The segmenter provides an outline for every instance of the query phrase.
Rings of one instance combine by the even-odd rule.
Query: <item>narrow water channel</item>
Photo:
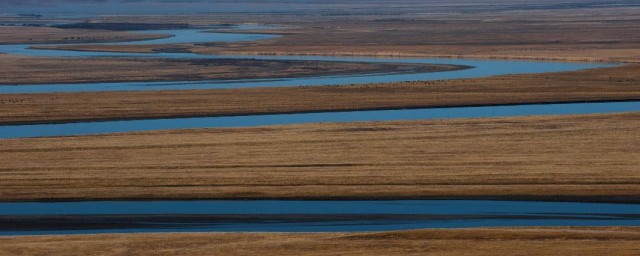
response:
[[[69,234],[153,232],[249,232],[332,232],[377,231],[428,228],[452,228],[514,226],[635,226],[640,225],[640,204],[628,204],[507,201],[469,200],[407,200],[385,201],[291,201],[263,200],[259,201],[194,201],[102,202],[32,203],[0,203],[0,235]]]
[[[497,106],[436,108],[389,110],[354,111],[289,114],[234,116],[189,118],[158,119],[68,123],[58,124],[12,125],[0,125],[0,139],[61,136],[86,135],[122,132],[133,132],[178,129],[213,128],[247,127],[273,125],[337,122],[411,120],[503,117],[537,115],[553,115],[614,113],[640,111],[640,100],[631,102],[574,103],[560,104],[530,104]]]
[[[74,202],[52,203],[0,203],[0,235],[77,234],[102,233],[244,231],[302,232],[377,231],[426,228],[450,228],[503,226],[640,226],[640,204],[569,203],[468,200],[336,201],[166,201],[144,202]],[[503,106],[363,111],[244,116],[92,122],[32,125],[0,125],[0,139],[35,137],[81,135],[121,132],[216,127],[239,127],[301,123],[473,118],[542,115],[610,113],[640,111],[640,102],[606,102],[600,103],[540,104]],[[403,59],[294,56],[248,56],[252,58],[346,61],[397,62],[467,65],[476,68],[449,72],[405,74],[376,74],[349,76],[332,76],[309,78],[289,78],[269,80],[208,81],[60,84],[30,85],[26,86],[0,85],[0,93],[32,93],[100,91],[160,90],[227,88],[343,84],[485,77],[495,75],[568,71],[609,66],[613,64],[431,59],[408,58]],[[112,56],[178,58],[247,58],[247,56],[209,56],[186,53],[137,54],[81,52],[29,49],[30,45],[2,45],[0,52],[41,56],[94,57]],[[134,44],[150,44],[271,39],[277,36],[252,34],[201,33],[197,31],[148,31],[147,33],[171,33],[177,36]]]
[[[21,55],[49,57],[122,57],[155,58],[209,59],[232,58],[238,59],[289,60],[391,63],[441,64],[470,66],[475,68],[445,72],[409,73],[394,73],[347,75],[294,78],[225,80],[158,82],[78,83],[74,84],[0,85],[0,94],[70,92],[123,91],[213,89],[261,87],[309,86],[326,85],[342,85],[346,84],[436,80],[485,77],[499,75],[572,71],[591,68],[608,67],[616,65],[611,63],[591,63],[532,61],[500,60],[412,58],[359,57],[339,56],[261,56],[239,55],[207,55],[188,53],[122,53],[79,51],[45,50],[32,49],[33,45],[21,44],[23,45],[0,45],[0,52]],[[212,33],[194,29],[185,30],[154,30],[135,33],[144,33],[174,35],[173,37],[153,40],[117,43],[109,43],[121,45],[139,44],[152,45],[183,43],[226,42],[249,41],[272,39],[279,36],[273,35],[242,33],[235,34],[225,33]]]

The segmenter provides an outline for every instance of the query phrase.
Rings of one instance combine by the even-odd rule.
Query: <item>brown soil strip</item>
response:
[[[235,129],[202,129],[55,138],[0,140],[0,201],[35,200],[101,200],[202,199],[262,199],[271,198],[316,199],[461,198],[640,202],[640,156],[640,113],[629,114],[488,119],[293,125]]]
[[[93,43],[116,42],[156,39],[170,36],[168,35],[138,34],[134,33],[114,31],[79,29],[63,29],[48,27],[35,27],[13,26],[0,26],[0,44],[42,44],[46,43],[50,44],[59,43]]]
[[[399,4],[396,0],[393,4],[402,11],[379,7],[369,13],[363,14],[343,6],[338,8],[345,13],[320,15],[225,15],[213,17],[142,17],[148,22],[164,23],[179,22],[200,23],[208,19],[220,22],[222,18],[227,22],[253,22],[281,24],[287,27],[270,32],[281,32],[286,35],[280,38],[251,42],[221,43],[187,45],[193,52],[222,54],[338,55],[416,56],[427,57],[467,57],[513,59],[591,61],[615,61],[636,62],[640,60],[640,7],[613,6],[588,8],[530,9],[531,4],[521,1],[501,1],[500,5],[492,1],[479,2],[476,11],[463,11],[469,6],[445,6],[449,3],[416,2]],[[62,46],[66,48],[88,50],[148,52],[157,46]],[[124,22],[130,17],[105,17],[101,22]],[[504,6],[514,11],[492,10],[495,6]]]
[[[572,255],[590,256],[609,255],[635,255],[640,249],[640,230],[636,228],[606,227],[600,228],[570,228],[558,227],[556,228],[505,228],[485,229],[427,230],[371,233],[348,233],[294,234],[260,233],[240,234],[236,233],[192,234],[118,234],[79,236],[57,236],[11,237],[0,238],[0,255],[176,255],[345,255],[349,256],[390,255],[480,256],[485,255]]]
[[[444,81],[407,82],[338,86],[233,89],[215,90],[114,92],[35,94],[0,95],[0,124],[63,122],[94,120],[133,119],[202,116],[217,116],[351,110],[493,105],[505,104],[640,100],[640,64],[617,67],[558,73],[502,76],[478,79],[468,79]]]
[[[375,73],[402,73],[447,71],[466,68],[462,66],[448,65],[399,64],[315,61],[267,60],[245,59],[212,59],[208,60],[136,58],[43,58],[4,56],[0,61],[0,84],[18,85],[22,84],[83,83],[135,81],[188,81],[222,79],[239,79],[293,77],[350,74]]]

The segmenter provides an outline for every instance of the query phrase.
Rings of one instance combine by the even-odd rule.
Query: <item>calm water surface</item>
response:
[[[541,115],[614,113],[640,111],[640,102],[606,102],[604,103],[543,104],[519,105],[476,107],[466,107],[390,110],[332,112],[316,113],[288,114],[241,116],[189,118],[138,120],[119,121],[89,122],[58,124],[19,125],[8,125],[0,126],[0,139],[35,137],[80,135],[98,134],[120,132],[201,128],[242,127],[331,122],[375,121],[440,119],[457,118],[478,118]]]
[[[63,234],[101,233],[118,232],[181,232],[236,231],[316,232],[327,231],[379,231],[424,228],[451,228],[501,226],[599,226],[606,225],[635,226],[640,225],[640,204],[628,204],[506,201],[471,200],[408,200],[386,201],[291,201],[261,200],[257,201],[163,201],[141,202],[78,202],[56,203],[0,203],[0,235]],[[18,225],[10,220],[22,218],[25,222],[46,220],[47,224],[32,228]],[[94,228],[105,223],[116,225],[119,228]],[[63,226],[66,230],[55,230]]]
[[[276,231],[281,232],[357,231],[379,231],[424,228],[451,228],[497,226],[640,226],[640,204],[561,203],[472,200],[330,201],[265,201],[167,201],[145,202],[78,202],[56,203],[0,203],[0,235],[75,234],[123,232]],[[235,127],[303,123],[402,120],[520,116],[529,115],[612,113],[640,110],[640,102],[611,102],[601,103],[553,104],[370,111],[192,118],[98,122],[34,125],[0,126],[0,138],[13,138],[76,135],[171,129],[219,127]],[[476,67],[466,70],[435,73],[400,74],[379,74],[262,80],[175,82],[98,83],[19,86],[0,86],[0,93],[20,93],[195,89],[314,85],[407,81],[481,77],[495,75],[567,71],[608,66],[612,64],[473,60],[406,58],[402,59],[294,56],[248,56],[254,58],[269,59],[423,63],[467,65]],[[169,38],[120,44],[148,44],[220,42],[273,39],[276,35],[212,33],[205,33],[195,30],[164,30],[143,32],[176,35]],[[209,56],[183,53],[134,54],[36,50],[28,49],[29,45],[1,45],[0,52],[44,56],[89,57],[113,56],[177,58],[247,58],[247,56]]]
[[[252,79],[179,82],[129,82],[107,83],[51,84],[30,85],[26,86],[0,85],[0,93],[37,93],[60,92],[115,91],[165,90],[208,89],[259,87],[272,87],[343,84],[389,82],[473,78],[497,75],[571,71],[590,68],[613,66],[615,64],[603,63],[585,63],[485,60],[454,59],[414,58],[337,57],[333,56],[244,56],[222,55],[204,55],[189,53],[154,53],[150,54],[126,53],[91,52],[29,49],[30,45],[0,45],[0,52],[34,56],[65,57],[138,57],[215,59],[222,58],[249,58],[269,60],[313,60],[359,62],[394,63],[414,63],[447,64],[471,66],[476,68],[456,71],[429,73],[394,74],[375,74],[332,76],[323,76],[311,78]],[[175,36],[167,38],[143,41],[116,43],[110,44],[125,45],[191,43],[248,41],[272,39],[279,35],[252,34],[210,33],[193,29],[185,30],[152,30],[135,33],[163,34]],[[245,25],[240,27],[249,29],[260,28],[260,26]]]

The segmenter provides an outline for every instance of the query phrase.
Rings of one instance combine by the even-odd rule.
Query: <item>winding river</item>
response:
[[[34,45],[0,45],[0,52],[32,56],[63,57],[105,57],[160,58],[211,59],[248,58],[270,60],[308,60],[354,62],[441,64],[449,64],[475,67],[470,69],[443,72],[398,74],[394,73],[327,76],[296,78],[258,79],[193,81],[91,83],[20,85],[0,85],[0,93],[6,94],[11,93],[91,92],[102,91],[180,90],[195,89],[213,89],[259,87],[273,87],[369,83],[474,78],[499,75],[571,71],[583,69],[614,66],[612,63],[586,63],[495,60],[416,58],[348,57],[324,56],[294,56],[206,55],[190,53],[124,53],[48,50],[31,49]],[[110,43],[115,45],[130,44],[145,44],[154,45],[180,43],[207,42],[230,42],[260,40],[275,38],[275,35],[249,34],[209,33],[198,30],[151,30],[143,33],[160,34],[172,34],[176,36],[161,39],[123,43]]]
[[[485,60],[410,58],[339,57],[317,56],[244,56],[204,55],[189,53],[120,53],[31,49],[32,45],[0,45],[0,52],[33,56],[66,57],[100,57],[189,58],[240,58],[341,61],[449,64],[471,66],[475,68],[446,72],[399,74],[376,74],[325,76],[305,78],[259,79],[201,81],[92,83],[66,84],[10,85],[0,85],[0,93],[5,94],[11,93],[16,94],[66,92],[160,90],[175,90],[228,88],[301,86],[341,84],[473,78],[497,75],[570,71],[590,68],[605,67],[616,65],[609,63],[585,63]],[[640,110],[640,102],[619,102],[617,103],[588,103],[502,106],[486,107],[460,107],[433,109],[390,110],[368,111],[247,116],[190,118],[72,123],[63,124],[7,125],[0,126],[0,138],[4,139],[34,137],[53,136],[85,135],[118,132],[217,127],[236,127],[317,122],[336,122],[433,119],[473,117],[498,117],[532,115],[605,113],[635,111]],[[192,29],[185,30],[154,30],[137,32],[142,33],[174,35],[173,37],[144,41],[116,43],[110,44],[145,44],[154,45],[178,43],[230,42],[273,39],[278,35],[253,34],[213,33]],[[239,29],[252,28],[240,26]]]
[[[271,56],[231,55],[206,55],[190,53],[127,53],[53,50],[44,50],[31,48],[38,46],[61,46],[54,44],[40,45],[21,44],[17,45],[0,45],[0,52],[19,55],[51,57],[102,57],[161,58],[213,59],[226,58],[247,58],[271,60],[316,60],[320,61],[410,63],[443,64],[470,66],[475,68],[444,72],[401,74],[373,74],[328,76],[297,78],[224,80],[202,81],[142,82],[88,83],[61,84],[15,85],[0,85],[0,93],[41,93],[64,92],[102,91],[170,90],[234,88],[253,87],[271,87],[321,85],[412,81],[469,78],[473,78],[500,75],[571,71],[583,69],[613,66],[617,64],[609,63],[549,62],[533,61],[453,59],[416,58],[349,57],[325,56]],[[159,30],[137,31],[137,33],[169,35],[173,37],[142,41],[113,43],[102,43],[108,45],[154,45],[190,43],[252,41],[277,38],[279,35],[218,33],[193,29],[182,30]],[[253,26],[237,26],[240,31],[247,28],[261,28]]]
[[[375,231],[422,228],[452,228],[490,226],[600,226],[605,225],[640,226],[640,204],[568,203],[466,200],[333,201],[199,201],[106,202],[16,203],[0,203],[0,235],[71,234],[123,232],[264,231]],[[186,53],[162,53],[144,54],[39,50],[31,49],[31,45],[0,45],[0,52],[36,56],[95,57],[194,58],[245,58],[268,59],[422,63],[466,65],[475,67],[467,70],[432,73],[348,75],[301,78],[198,81],[19,85],[0,85],[0,93],[52,93],[98,91],[174,90],[255,87],[319,85],[471,78],[499,75],[568,71],[616,65],[605,63],[576,63],[450,59],[294,56],[215,56]],[[0,125],[0,138],[7,139],[31,137],[64,136],[155,130],[218,127],[237,127],[324,122],[338,122],[493,117],[570,114],[614,113],[640,110],[640,102],[605,102],[597,103],[553,104],[389,110],[218,117],[186,118],[29,125]],[[272,39],[277,35],[253,34],[206,33],[197,30],[163,30],[143,32],[157,34],[172,34],[176,36],[162,39],[117,44],[152,44],[242,41]]]

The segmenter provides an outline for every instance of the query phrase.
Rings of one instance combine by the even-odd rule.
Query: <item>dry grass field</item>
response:
[[[305,28],[305,32],[288,34],[277,39],[246,43],[196,45],[190,50],[199,53],[219,53],[283,55],[365,55],[411,57],[430,57],[520,59],[574,61],[609,61],[636,62],[640,61],[640,26],[636,19],[632,19],[628,16],[638,17],[640,9],[636,9],[634,13],[629,14],[619,13],[617,19],[610,16],[608,20],[603,20],[601,16],[578,17],[568,21],[559,13],[556,17],[540,16],[524,19],[520,16],[479,17],[469,19],[457,16],[434,20],[426,17],[413,19],[411,18],[368,20],[357,22],[329,21],[313,24],[311,29]]]
[[[0,57],[0,84],[31,84],[54,83],[81,83],[135,81],[185,81],[217,79],[267,78],[290,77],[387,72],[405,73],[420,72],[430,72],[454,70],[462,67],[451,65],[430,65],[359,63],[311,61],[303,61],[240,59],[214,59],[210,60],[135,58],[53,58],[25,57],[8,55]]]
[[[125,255],[129,256],[148,255],[294,255],[310,256],[315,255],[342,255],[346,256],[391,255],[475,256],[488,255],[561,255],[589,256],[612,255],[638,255],[640,251],[640,230],[636,228],[567,228],[552,228],[478,229],[444,230],[423,230],[375,233],[327,233],[311,234],[299,233],[295,234],[261,233],[237,234],[227,233],[199,234],[142,234],[21,237],[0,238],[0,255],[14,256],[31,255]]]
[[[176,130],[84,136],[0,140],[0,202],[25,201],[200,199],[480,199],[574,201],[640,203],[640,112],[614,114],[413,121],[331,123],[240,128]],[[0,44],[33,43],[65,43],[69,45],[44,47],[77,50],[140,52],[180,51],[207,54],[315,55],[349,55],[627,62],[625,66],[572,72],[502,76],[477,79],[306,87],[173,91],[113,92],[0,95],[0,124],[37,123],[170,117],[207,116],[350,110],[594,101],[640,100],[640,2],[633,0],[456,0],[446,1],[424,0],[350,0],[339,3],[316,1],[293,11],[244,13],[201,13],[190,15],[98,16],[90,22],[186,23],[200,25],[244,22],[281,25],[271,30],[249,32],[282,34],[278,38],[249,42],[160,45],[80,45],[84,43],[150,39],[167,35],[140,35],[119,31],[0,26]],[[433,255],[437,256],[460,255],[640,255],[640,229],[636,227],[577,227],[529,228],[525,227],[402,231],[370,233],[210,233],[0,237],[0,255]],[[87,59],[37,58],[0,54],[0,84],[194,80],[218,78],[273,77],[273,73],[298,76],[368,72],[404,72],[416,66],[309,63],[194,63],[184,60]],[[296,9],[299,3],[287,3]]]
[[[478,79],[373,84],[338,86],[326,86],[182,91],[159,91],[35,94],[0,95],[0,124],[24,123],[61,122],[69,121],[198,116],[211,116],[348,110],[459,106],[528,103],[640,100],[640,65],[635,64],[626,66],[558,73],[502,76]],[[163,71],[170,68],[164,65]],[[330,68],[337,69],[339,64]]]
[[[51,43],[89,43],[116,42],[138,40],[144,40],[162,38],[170,35],[159,35],[132,33],[120,31],[92,30],[82,29],[63,29],[48,27],[35,27],[13,26],[0,26],[0,44],[17,44],[26,43],[30,44]]]
[[[371,4],[387,5],[385,8],[370,6],[350,9],[348,4],[337,6],[336,10],[317,13],[299,13],[239,15],[235,14],[180,16],[149,16],[142,18],[138,22],[188,22],[194,24],[202,24],[207,22],[254,22],[283,25],[282,29],[270,29],[274,33],[284,33],[284,37],[253,42],[180,45],[198,53],[257,54],[369,55],[392,56],[461,57],[594,61],[640,62],[640,6],[632,1],[617,1],[609,3],[601,1],[547,1],[543,3],[512,0],[504,1],[450,1],[444,2],[422,1],[394,1],[391,8],[388,2],[380,1]],[[147,46],[116,47],[110,46],[63,46],[64,48],[89,50],[146,52],[152,49]],[[101,17],[95,22],[127,22],[126,16]]]
[[[200,129],[53,138],[0,140],[0,201],[126,199],[140,200],[161,199],[240,199],[293,198],[297,199],[396,198],[458,198],[525,199],[624,202],[640,202],[640,113],[626,114],[488,119],[468,119],[433,121],[378,122],[296,125],[230,129]]]
[[[301,27],[299,31],[294,30],[284,37],[260,42],[222,45],[196,46],[192,51],[206,53],[288,54],[406,56],[499,58],[599,61],[622,61],[635,62],[640,61],[640,25],[637,21],[640,17],[640,8],[621,5],[603,8],[577,7],[589,1],[572,1],[581,3],[574,8],[532,8],[526,2],[509,0],[498,3],[494,1],[465,1],[477,5],[475,10],[455,6],[455,0],[451,4],[419,1],[404,3],[406,8],[398,11],[344,15],[319,15],[315,18],[295,19],[284,24]],[[270,18],[277,24],[278,19]]]

